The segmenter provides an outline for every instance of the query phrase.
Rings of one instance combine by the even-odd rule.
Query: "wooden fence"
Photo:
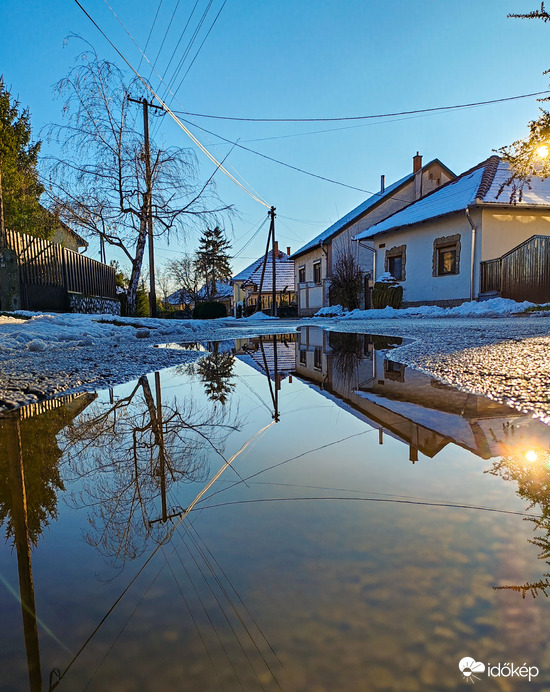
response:
[[[497,291],[501,297],[521,301],[527,300],[536,303],[550,302],[550,236],[535,235],[528,239],[499,258],[481,263],[481,293]]]
[[[19,267],[20,292],[21,308],[29,310],[51,310],[66,311],[69,307],[69,292],[112,299],[116,299],[116,284],[114,268],[49,241],[25,234],[8,230],[6,234],[8,247],[16,253]]]

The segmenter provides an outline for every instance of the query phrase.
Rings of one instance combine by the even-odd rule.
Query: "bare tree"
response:
[[[147,234],[147,220],[150,193],[155,235],[180,235],[191,226],[197,225],[201,228],[218,219],[231,208],[222,204],[215,193],[212,183],[213,174],[203,183],[198,183],[196,158],[189,149],[176,148],[160,149],[151,142],[150,164],[151,170],[151,188],[147,183],[140,108],[128,102],[127,96],[147,96],[140,81],[125,82],[125,75],[112,63],[99,59],[94,50],[90,49],[79,57],[78,64],[56,86],[56,94],[65,100],[63,111],[66,123],[50,125],[48,133],[60,146],[61,156],[49,159],[50,196],[52,209],[67,223],[85,234],[98,236],[111,245],[120,248],[129,260],[132,268],[128,290],[128,312],[134,312]]]
[[[180,258],[172,261],[168,265],[173,283],[177,286],[177,290],[181,290],[186,298],[190,298],[189,302],[197,302],[201,279],[200,273],[195,264],[195,260],[193,256],[186,254]]]
[[[354,258],[351,251],[347,250],[339,253],[334,264],[331,278],[330,291],[330,298],[331,304],[339,304],[348,309],[353,310],[359,308],[363,291],[363,278],[361,270]]]

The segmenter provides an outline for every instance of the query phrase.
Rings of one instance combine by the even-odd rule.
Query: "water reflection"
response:
[[[229,434],[238,428],[238,409],[231,411],[223,407],[200,405],[193,396],[162,399],[161,373],[154,373],[155,396],[147,377],[141,377],[130,393],[111,402],[96,402],[83,413],[74,424],[65,430],[62,437],[70,470],[70,481],[78,483],[78,491],[70,495],[73,507],[89,507],[89,528],[85,535],[86,541],[117,566],[123,566],[127,560],[134,560],[146,550],[149,539],[158,542],[165,534],[156,526],[181,515],[182,507],[168,505],[168,494],[174,484],[204,482],[208,477],[212,452],[219,455]],[[205,371],[219,383],[223,383],[224,378],[212,363],[220,363],[217,352],[214,361],[208,356],[209,364],[199,371],[203,380]],[[213,379],[206,391],[210,400],[223,404],[226,400],[222,390],[228,384],[216,387]]]
[[[419,452],[430,458],[434,457],[450,443],[455,443],[484,459],[507,454],[511,448],[526,445],[550,446],[550,428],[514,409],[486,398],[458,390],[420,372],[387,358],[384,351],[402,343],[400,338],[384,337],[362,334],[346,334],[327,332],[315,327],[303,327],[299,332],[296,359],[296,375],[317,386],[320,393],[333,395],[368,423],[378,428],[381,445],[386,433],[408,445],[410,461],[417,462]]]
[[[388,359],[383,351],[401,343],[397,338],[329,333],[309,327],[293,335],[266,336],[207,345],[209,354],[194,364],[155,374],[96,397],[88,395],[52,404],[57,409],[31,418],[26,410],[0,420],[0,515],[9,539],[16,547],[30,690],[41,690],[40,654],[45,672],[60,664],[62,671],[52,677],[52,689],[59,681],[69,689],[115,689],[266,690],[357,689],[432,690],[457,687],[456,664],[463,654],[513,656],[510,623],[525,622],[531,636],[521,655],[544,656],[544,598],[523,604],[517,593],[547,593],[549,577],[512,580],[498,565],[515,553],[526,557],[527,542],[517,517],[528,505],[540,512],[533,541],[545,563],[550,559],[550,477],[548,469],[549,428],[512,409],[449,387]],[[60,638],[76,642],[73,652],[53,650],[37,625],[35,602],[42,614],[58,607],[70,623],[56,623]],[[31,552],[48,524],[50,529],[36,585],[39,596],[41,579],[53,595],[35,600]],[[4,641],[12,639],[13,622],[6,619]],[[192,509],[194,513],[179,525],[179,518]],[[481,459],[492,459],[488,474]],[[523,571],[533,575],[532,560]],[[48,572],[46,562],[60,562]]]

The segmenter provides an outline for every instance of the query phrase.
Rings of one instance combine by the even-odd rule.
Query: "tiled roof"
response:
[[[384,192],[379,192],[374,194],[366,200],[314,238],[292,255],[293,259],[302,254],[314,248],[319,246],[321,242],[325,242],[329,240],[338,233],[359,219],[372,208],[383,201],[391,197],[400,188],[414,179],[414,173],[410,173],[399,180],[386,187]],[[433,159],[422,167],[422,171],[426,170],[435,163],[437,163],[444,168],[452,178],[455,174],[437,159]]]
[[[285,288],[290,291],[294,291],[294,263],[285,252],[279,251],[279,256],[276,260],[276,288],[277,292],[284,290]],[[261,278],[262,268],[264,257],[262,256],[234,277],[231,281],[243,281],[243,283],[259,285]],[[272,289],[272,251],[269,250],[262,291],[266,292]]]
[[[220,281],[216,281],[216,293],[213,299],[217,300],[233,296],[233,288],[231,284],[226,282]],[[206,286],[203,285],[199,290],[197,296],[202,299],[206,296]]]
[[[481,193],[490,187],[498,165],[499,157],[493,156],[404,208],[355,236],[356,240],[364,239],[395,228],[411,225],[463,210],[469,206],[475,204]]]
[[[480,205],[494,205],[520,207],[540,206],[550,208],[550,179],[531,178],[528,185],[524,187],[521,200],[512,205],[510,201],[511,187],[507,185],[511,175],[509,165],[497,156],[492,156],[473,168],[389,217],[357,235],[356,240],[368,238],[390,230],[419,223],[464,210],[471,206]]]
[[[415,174],[411,173],[386,188],[384,192],[375,193],[366,200],[314,238],[292,255],[293,258],[319,246],[321,242],[325,242],[348,225],[360,217],[376,204],[390,196],[400,186],[413,179]]]
[[[276,291],[279,292],[285,290],[290,291],[294,291],[294,262],[284,253],[279,253],[283,256],[276,260]],[[265,292],[272,290],[272,260],[270,255],[267,261],[262,290]],[[250,276],[244,283],[246,285],[254,284],[259,286],[261,280],[262,270],[262,264],[260,261],[260,265],[254,270]]]

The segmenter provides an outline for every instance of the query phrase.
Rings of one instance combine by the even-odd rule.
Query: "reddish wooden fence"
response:
[[[481,263],[481,293],[497,291],[501,297],[521,301],[527,300],[536,303],[550,302],[550,236],[534,235],[499,258]]]
[[[7,230],[7,244],[16,254],[18,259],[20,284],[21,308],[29,310],[55,310],[64,311],[68,309],[68,292],[113,299],[116,298],[116,284],[114,268],[49,241],[29,235]]]

